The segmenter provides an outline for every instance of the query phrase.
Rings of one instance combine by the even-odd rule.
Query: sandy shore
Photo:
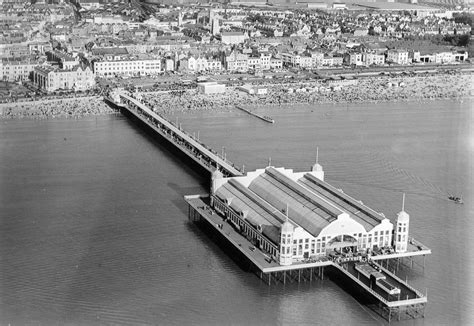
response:
[[[32,102],[26,102],[4,103],[0,104],[0,119],[23,118],[41,119],[60,118],[76,118],[85,116],[110,114],[116,112],[105,103],[102,99],[102,97],[95,96],[91,97],[86,97],[70,98],[46,100],[40,100]]]
[[[268,94],[259,96],[247,94],[234,88],[228,88],[225,94],[211,95],[200,94],[195,90],[188,90],[182,93],[162,93],[158,94],[142,93],[142,99],[160,113],[169,114],[178,111],[183,112],[199,110],[232,110],[236,105],[249,106],[282,106],[296,104],[336,103],[382,102],[389,101],[421,101],[433,99],[460,99],[470,97],[474,95],[472,75],[453,75],[444,74],[440,75],[390,77],[372,77],[359,79],[357,85],[343,86],[339,89],[333,90],[326,84],[322,82],[268,84],[264,85],[268,90]],[[291,87],[292,93],[287,92]]]
[[[460,99],[474,96],[473,74],[460,74],[454,75],[440,74],[435,75],[388,77],[372,77],[359,79],[357,85],[344,86],[334,89],[322,81],[314,81],[294,83],[279,83],[271,82],[260,85],[268,89],[268,93],[264,95],[250,95],[230,86],[225,94],[207,95],[199,94],[196,89],[191,89],[175,92],[142,93],[142,100],[157,111],[163,114],[171,114],[175,112],[192,112],[198,110],[233,110],[236,105],[247,106],[283,107],[289,105],[327,103],[348,103],[371,102],[400,101],[422,101],[434,99]],[[28,102],[0,103],[0,119],[21,118],[46,119],[53,118],[76,118],[92,115],[101,115],[115,113],[99,96],[91,97],[69,98]],[[293,88],[293,92],[287,92]]]

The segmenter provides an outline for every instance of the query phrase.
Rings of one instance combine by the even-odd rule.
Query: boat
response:
[[[455,203],[459,204],[463,204],[463,202],[462,197],[453,196],[449,196],[448,199],[455,202]]]

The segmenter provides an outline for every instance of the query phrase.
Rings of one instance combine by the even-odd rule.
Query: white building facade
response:
[[[295,262],[326,255],[335,250],[344,250],[348,252],[368,251],[379,248],[392,247],[394,226],[383,214],[375,211],[330,185],[324,182],[324,173],[320,165],[316,164],[310,172],[294,172],[290,169],[270,167],[250,172],[245,176],[239,177],[213,179],[211,202],[211,206],[228,220],[237,230],[251,241],[259,248],[269,254],[282,265],[289,265]],[[397,244],[407,243],[408,239],[401,236]],[[408,223],[404,226],[408,229]]]
[[[409,63],[410,62],[409,57],[408,51],[404,50],[392,49],[387,51],[387,61],[390,62],[396,63],[401,65],[405,65]]]
[[[159,73],[162,71],[162,62],[161,58],[144,59],[114,60],[107,60],[95,61],[93,64],[95,74],[99,77],[113,77],[117,75],[120,76],[134,76],[147,75]]]

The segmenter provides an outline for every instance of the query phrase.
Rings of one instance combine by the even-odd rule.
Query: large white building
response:
[[[377,212],[324,181],[324,172],[319,164],[315,164],[310,172],[295,172],[290,169],[270,167],[250,172],[245,176],[226,178],[214,174],[211,189],[211,206],[222,215],[238,230],[261,249],[269,254],[282,265],[289,265],[295,262],[328,254],[335,249],[354,252],[371,250],[378,248],[395,246],[398,253],[407,251],[409,216],[404,210],[398,215],[394,241],[393,237],[394,225],[381,213]]]
[[[78,65],[71,69],[61,69],[57,67],[47,66],[38,66],[34,68],[33,75],[33,83],[38,87],[48,92],[52,92],[58,90],[70,90],[83,91],[91,89],[95,86],[95,75],[90,68],[91,67]]]
[[[146,75],[160,73],[162,70],[162,58],[143,58],[139,59],[133,58],[127,59],[125,58],[120,60],[104,60],[94,61],[93,64],[95,74],[99,77],[113,77],[117,75],[120,76],[133,76]]]

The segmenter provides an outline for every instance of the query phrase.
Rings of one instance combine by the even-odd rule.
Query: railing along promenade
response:
[[[217,153],[182,130],[149,108],[138,100],[124,93],[119,93],[120,102],[118,105],[125,109],[149,126],[185,154],[192,159],[209,172],[212,173],[218,169],[224,176],[238,176],[243,174],[238,167],[228,160],[224,158],[219,157]]]

